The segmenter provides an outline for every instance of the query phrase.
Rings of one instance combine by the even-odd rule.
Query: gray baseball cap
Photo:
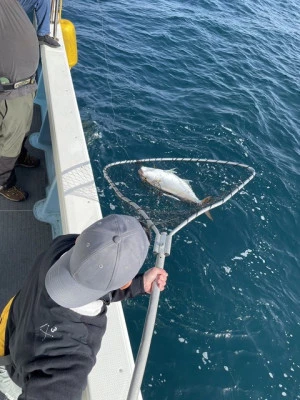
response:
[[[58,304],[67,308],[73,308],[82,306],[100,298],[111,291],[121,287],[134,278],[144,263],[149,247],[149,242],[146,234],[138,220],[134,217],[123,215],[110,215],[93,224],[82,232],[78,237],[75,244],[70,250],[63,254],[49,270],[46,275],[45,284],[48,294]]]

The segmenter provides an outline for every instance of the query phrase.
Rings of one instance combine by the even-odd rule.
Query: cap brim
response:
[[[59,260],[50,268],[46,275],[45,282],[46,289],[50,297],[58,304],[66,308],[74,308],[83,306],[98,299],[106,294],[106,292],[94,290],[86,287],[78,283],[73,277],[70,272],[70,259],[72,254],[73,248],[72,248],[61,256]]]

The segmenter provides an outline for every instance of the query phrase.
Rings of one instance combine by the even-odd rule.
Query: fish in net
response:
[[[209,218],[213,219],[212,209],[223,204],[246,185],[253,178],[255,171],[247,165],[231,162],[202,159],[155,158],[153,159],[130,160],[113,163],[105,167],[104,175],[119,198],[123,200],[126,205],[134,208],[137,213],[147,221],[164,231],[170,231],[179,224],[195,215],[195,217],[205,213]]]
[[[211,210],[225,203],[243,188],[256,175],[253,168],[244,164],[228,161],[192,158],[151,158],[147,159],[119,161],[108,165],[103,170],[104,176],[116,194],[123,202],[123,206],[128,206],[136,212],[147,227],[155,232],[155,240],[152,252],[157,255],[155,267],[164,268],[164,261],[166,256],[170,255],[172,236],[194,219],[205,213],[212,220]],[[150,299],[147,314],[133,374],[126,400],[136,400],[138,397],[145,369],[153,333],[160,293],[158,288],[155,284]]]

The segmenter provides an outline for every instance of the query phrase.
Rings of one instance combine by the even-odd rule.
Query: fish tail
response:
[[[207,197],[200,201],[199,203],[202,207],[205,206],[205,205],[210,203],[212,199],[212,196],[207,196]],[[205,211],[205,215],[212,221],[213,221],[213,218],[210,212],[211,211],[207,211],[206,213]]]

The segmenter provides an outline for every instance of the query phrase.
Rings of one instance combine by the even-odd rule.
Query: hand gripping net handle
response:
[[[220,160],[191,158],[147,158],[149,159],[131,160],[126,160],[112,163],[107,165],[103,170],[104,176],[119,198],[134,208],[138,214],[146,220],[148,227],[155,231],[156,237],[156,243],[160,237],[164,238],[162,246],[156,247],[157,257],[155,266],[160,268],[164,267],[165,256],[170,254],[171,242],[171,237],[177,232],[197,217],[225,203],[251,181],[255,175],[255,170],[251,167],[244,164],[233,162]],[[157,228],[145,211],[137,204],[123,195],[109,176],[107,171],[112,167],[123,164],[132,164],[150,162],[155,162],[164,161],[189,162],[207,163],[228,165],[240,167],[247,169],[251,175],[246,179],[227,195],[223,198],[216,202],[203,208],[186,219],[176,227],[167,235],[164,233],[160,234]],[[158,287],[154,285],[149,304],[141,341],[129,390],[127,400],[136,400],[139,394],[140,389],[147,361],[154,328],[160,293]]]

